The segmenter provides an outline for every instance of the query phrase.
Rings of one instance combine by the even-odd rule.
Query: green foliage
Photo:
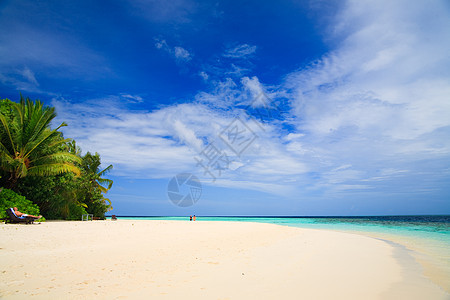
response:
[[[57,116],[53,107],[44,106],[39,100],[33,101],[28,98],[24,99],[21,95],[20,103],[3,101],[0,116],[0,168],[8,174],[7,185],[9,187],[14,188],[18,179],[28,176],[45,176],[61,174],[69,172],[76,174],[80,173],[78,168],[73,164],[80,161],[79,157],[66,151],[61,151],[59,146],[69,141],[62,138],[62,134],[58,130],[67,124],[63,123],[54,130],[50,129],[50,122]]]
[[[78,188],[76,177],[73,174],[68,173],[55,176],[37,177],[31,176],[18,180],[17,189],[20,193],[39,205],[42,214],[48,219],[67,219],[70,214],[70,203],[76,201],[76,192]]]
[[[81,218],[83,214],[87,214],[86,209],[78,204],[73,202],[69,204],[69,214],[66,219],[71,220],[81,220]]]
[[[8,122],[12,122],[13,118],[12,110],[12,106],[13,102],[8,99],[4,99],[0,100],[0,114],[4,115],[6,119]]]
[[[80,176],[69,173],[53,176],[39,177],[29,176],[18,181],[17,190],[23,195],[30,199],[41,207],[41,213],[49,219],[65,219],[80,220],[82,214],[90,213],[97,217],[103,218],[105,213],[112,208],[110,201],[103,196],[104,191],[108,191],[113,181],[100,177],[113,167],[111,166],[103,170],[100,170],[101,161],[99,153],[93,155],[88,152],[82,159],[81,172]],[[78,148],[75,143],[71,143],[71,147]],[[101,187],[100,182],[105,185]]]
[[[19,211],[24,213],[38,216],[40,213],[39,207],[31,201],[9,189],[2,189],[0,193],[0,218],[7,218],[6,209],[13,207],[17,207]]]
[[[112,187],[113,181],[109,179],[102,178],[102,176],[109,172],[114,166],[110,165],[106,168],[104,170],[100,170],[101,162],[100,156],[97,152],[93,155],[88,151],[82,159],[82,165],[81,163],[83,174],[92,184],[92,188],[98,188],[101,192],[105,193]]]
[[[80,220],[82,214],[90,213],[97,217],[103,218],[105,213],[112,209],[111,202],[104,196],[113,184],[112,180],[104,178],[104,175],[112,169],[112,164],[101,171],[101,159],[98,153],[92,154],[88,152],[82,157],[80,148],[74,140],[64,138],[62,133],[58,131],[65,123],[54,129],[50,129],[50,123],[56,116],[54,108],[45,106],[38,100],[32,101],[21,96],[20,103],[15,103],[7,99],[0,100],[0,186],[7,187],[19,193],[39,206],[41,213],[49,219],[67,219]],[[33,213],[23,208],[29,215]]]
[[[104,218],[104,213],[112,209],[110,201],[102,195],[107,192],[112,187],[113,181],[102,177],[114,167],[110,165],[101,171],[101,161],[99,153],[92,154],[88,151],[84,157],[83,155],[81,166],[82,174],[80,178],[80,186],[79,201],[87,205],[87,212],[92,214],[96,217]]]

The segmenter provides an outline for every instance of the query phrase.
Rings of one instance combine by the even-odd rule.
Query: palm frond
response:
[[[50,123],[56,116],[56,115],[53,108],[53,110],[48,110],[44,111],[44,113],[33,112],[31,116],[29,116],[28,124],[27,129],[27,139],[30,140],[34,140],[40,135],[48,128],[49,128]]]
[[[98,173],[99,176],[101,176],[107,173],[113,169],[113,165],[109,165],[109,166],[105,168],[105,169],[99,172]]]
[[[15,154],[16,150],[15,145],[10,131],[8,123],[5,117],[1,114],[0,115],[0,121],[3,126],[4,129],[7,134],[10,144]]]
[[[54,141],[55,142],[51,142],[47,145],[50,147],[52,147],[66,143],[69,143],[73,141],[73,139],[67,138],[66,139],[62,139]]]
[[[102,199],[104,203],[107,203],[107,211],[111,211],[113,209],[112,204],[110,200],[111,199],[105,198],[103,197]]]
[[[49,164],[33,166],[28,169],[28,175],[33,176],[48,176],[57,175],[65,173],[73,173],[77,176],[81,175],[80,169],[74,165],[70,163],[52,163],[54,164]]]
[[[57,128],[52,130],[50,126],[51,121],[56,117],[55,108],[46,106],[39,100],[33,101],[21,95],[19,104],[12,102],[8,104],[10,108],[7,115],[0,114],[0,168],[10,174],[9,184],[14,185],[18,178],[28,176],[43,176],[56,175],[64,173],[73,173],[78,176],[82,173],[76,165],[82,163],[80,156],[75,153],[70,153],[63,145],[71,140],[69,139],[64,139],[62,133],[58,131],[61,127],[68,125],[62,122]]]
[[[5,153],[3,154],[7,155],[11,156],[12,155],[8,148],[4,146],[6,145],[2,145],[4,144],[0,141],[0,153]]]
[[[0,168],[8,172],[12,172],[16,167],[14,158],[12,157],[7,153],[0,153]]]
[[[54,130],[50,131],[47,131],[43,133],[42,133],[40,137],[34,141],[30,141],[30,143],[26,145],[25,149],[26,149],[25,157],[26,157],[30,156],[32,152],[36,149],[43,143],[48,140],[53,136],[56,134],[58,134],[58,132]]]
[[[66,152],[59,152],[55,153],[40,157],[32,161],[33,165],[37,165],[55,163],[72,162],[81,163],[81,158],[73,154]]]
[[[100,184],[98,185],[102,187],[107,186],[105,191],[102,192],[106,193],[110,188],[111,190],[112,184],[113,186],[113,181],[109,179],[101,178],[97,178],[96,181]]]

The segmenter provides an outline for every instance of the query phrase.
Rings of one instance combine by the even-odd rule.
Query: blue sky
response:
[[[104,165],[113,164],[115,169],[108,175],[115,183],[109,194],[116,215],[332,215],[450,214],[450,6],[447,1],[422,2],[418,1],[196,1],[185,0],[163,1],[27,1],[0,1],[0,97],[18,101],[19,93],[57,107],[57,122],[66,121],[65,137],[74,138],[84,151],[100,152]],[[172,204],[167,193],[169,180],[181,172],[198,176],[202,186],[201,196],[193,206],[181,207]]]

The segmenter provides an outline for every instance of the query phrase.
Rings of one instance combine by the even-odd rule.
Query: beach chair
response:
[[[16,216],[13,209],[12,208],[8,208],[6,211],[8,217],[5,221],[5,225],[7,223],[21,223],[32,224],[35,220],[35,218],[29,217],[20,217]]]

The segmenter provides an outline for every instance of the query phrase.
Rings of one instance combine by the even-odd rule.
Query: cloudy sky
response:
[[[66,121],[65,136],[75,139],[84,152],[100,152],[104,166],[113,163],[114,169],[108,176],[115,181],[109,195],[117,215],[348,215],[417,214],[450,214],[450,5],[448,1],[256,1],[127,0],[97,1],[6,0],[0,2],[0,97],[18,101],[19,93],[57,107],[58,122]],[[176,206],[168,194],[169,181],[179,174],[193,174],[202,184],[201,195],[191,207]],[[189,186],[181,185],[179,195],[190,195]]]

